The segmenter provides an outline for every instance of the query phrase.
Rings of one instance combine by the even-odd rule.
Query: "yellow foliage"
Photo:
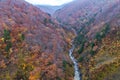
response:
[[[0,39],[4,42],[5,39],[3,38]]]
[[[23,34],[19,33],[18,36],[21,37],[22,35]]]
[[[99,51],[98,52],[95,56],[91,58],[90,63],[90,65],[94,65],[89,68],[90,69],[90,73],[94,75],[95,76],[91,76],[96,79],[93,80],[99,80],[97,79],[101,80],[105,79],[103,78],[110,74],[107,73],[113,74],[111,73],[115,74],[114,73],[118,68],[120,65],[120,61],[119,63],[120,57],[119,58],[120,52],[120,40],[111,40],[113,39],[106,37],[108,38],[104,38],[102,41],[102,46],[101,46]],[[92,63],[93,61],[94,63],[94,64]],[[99,77],[100,76],[102,77]]]
[[[40,78],[40,72],[41,71],[37,70],[37,67],[34,71],[30,72],[29,80],[36,80]]]
[[[10,53],[14,52],[13,51],[11,47],[10,49]]]
[[[6,77],[5,75],[6,79],[7,80],[12,80],[9,73],[7,71]]]
[[[27,65],[24,63],[22,69],[23,67],[23,71],[25,69]]]
[[[69,44],[71,41],[71,39],[70,38],[66,38],[66,40]]]

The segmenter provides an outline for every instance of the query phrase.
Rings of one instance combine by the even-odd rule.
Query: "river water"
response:
[[[81,80],[80,73],[80,72],[77,61],[76,60],[72,54],[73,54],[73,51],[75,47],[73,44],[72,47],[69,51],[69,54],[70,58],[72,61],[74,65],[74,80]]]

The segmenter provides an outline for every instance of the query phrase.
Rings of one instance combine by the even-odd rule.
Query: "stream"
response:
[[[72,54],[75,47],[73,44],[72,47],[69,51],[69,54],[70,58],[72,61],[74,65],[74,80],[81,80],[81,76],[79,75],[81,75],[78,65],[77,61]]]

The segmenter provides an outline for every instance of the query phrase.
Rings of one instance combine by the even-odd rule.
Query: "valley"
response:
[[[37,5],[33,5],[29,3],[24,0],[0,0],[0,72],[0,80],[120,80],[120,71],[119,73],[120,67],[120,0],[73,0],[72,2],[59,6]]]

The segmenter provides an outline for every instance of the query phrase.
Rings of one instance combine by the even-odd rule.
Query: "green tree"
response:
[[[96,33],[95,38],[96,39],[99,41],[101,41],[103,37],[104,38],[105,37],[109,30],[109,24],[107,22],[102,29],[101,31]]]
[[[20,37],[22,41],[25,40],[25,35],[23,34],[21,34],[21,37]]]
[[[79,50],[78,51],[79,54],[83,52],[84,48],[84,43],[82,43]]]
[[[10,40],[11,39],[10,35],[10,31],[5,29],[4,30],[3,37],[5,41]]]
[[[77,60],[80,62],[82,62],[84,58],[85,57],[81,57]]]
[[[9,51],[12,46],[12,44],[10,40],[11,38],[10,34],[10,30],[8,30],[4,29],[4,31],[3,35],[4,41],[6,45],[5,50],[6,52],[10,52]]]

